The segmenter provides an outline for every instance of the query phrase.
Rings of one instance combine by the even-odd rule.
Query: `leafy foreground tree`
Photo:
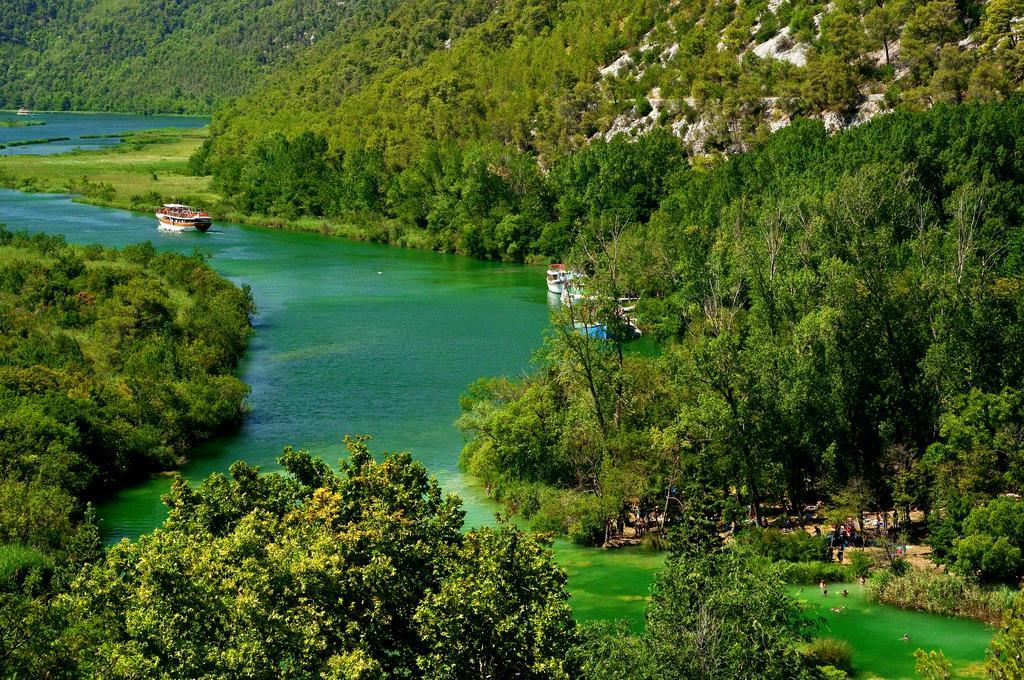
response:
[[[577,659],[586,677],[605,679],[675,678],[698,679],[729,678],[758,678],[775,679],[812,678],[823,672],[800,653],[799,648],[812,634],[813,622],[789,594],[775,566],[745,550],[716,545],[718,536],[702,537],[698,531],[673,537],[673,551],[664,570],[658,576],[647,615],[645,632],[639,637],[629,637],[625,627],[605,624],[583,629]]]
[[[171,513],[163,526],[133,543],[125,540],[111,549],[105,559],[87,569],[55,606],[69,624],[58,647],[73,650],[78,674],[101,677],[392,678],[401,677],[478,678],[565,678],[570,675],[561,658],[574,639],[574,627],[564,587],[565,576],[542,541],[505,526],[461,534],[464,512],[457,496],[443,496],[437,483],[408,453],[388,454],[378,464],[361,438],[345,440],[351,455],[338,473],[306,452],[286,449],[279,461],[289,474],[259,474],[258,469],[238,461],[229,476],[214,474],[196,489],[179,479],[165,499]]]
[[[1024,676],[1024,598],[1018,597],[1015,606],[1007,615],[1006,622],[1000,633],[996,635],[989,647],[989,656],[986,670],[989,677],[999,680],[1013,680]]]

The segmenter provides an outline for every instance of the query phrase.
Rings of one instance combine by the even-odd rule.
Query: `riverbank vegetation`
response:
[[[31,119],[27,120],[0,120],[0,128],[17,128],[46,125],[46,122],[41,120],[34,120]]]
[[[945,616],[955,616],[971,618],[993,624],[1001,624],[1007,612],[1013,608],[1018,598],[1018,590],[1005,585],[985,587],[968,577],[952,573],[929,569],[905,568],[899,573],[887,569],[878,571],[867,581],[865,593],[867,598],[881,603],[908,609],[914,609]]]
[[[0,149],[26,146],[33,145],[46,144],[59,141],[67,141],[71,139],[68,137],[51,137],[49,138],[42,138],[26,140],[17,140],[8,142],[4,144],[0,144]]]
[[[148,243],[117,250],[70,246],[61,237],[12,233],[0,227],[0,659],[6,675],[29,677],[72,677],[72,669],[61,668],[64,650],[40,667],[47,648],[57,643],[57,626],[73,624],[52,608],[86,564],[102,559],[103,550],[89,501],[150,473],[178,466],[194,444],[240,421],[248,388],[232,372],[247,348],[253,304],[250,294],[215,274],[202,257],[159,253]]]
[[[193,444],[239,421],[248,389],[232,373],[245,350],[253,307],[249,294],[216,275],[201,258],[157,253],[148,243],[119,251],[68,246],[60,237],[11,233],[0,228],[0,414],[0,543],[52,557],[74,542],[86,501],[148,473],[173,467],[186,455]]]
[[[216,204],[220,197],[210,189],[209,178],[192,176],[188,171],[188,158],[205,139],[205,130],[170,128],[125,134],[123,144],[99,150],[83,150],[55,155],[14,155],[0,156],[0,186],[24,191],[78,194],[81,201],[109,207],[149,212],[164,202],[179,202],[200,205]]]
[[[474,384],[463,399],[464,468],[485,480],[508,506],[586,544],[600,544],[622,517],[628,526],[643,515],[669,525],[690,496],[710,494],[704,504],[723,526],[778,514],[806,522],[804,508],[823,502],[828,525],[848,519],[863,534],[864,513],[897,507],[902,532],[927,533],[937,556],[973,578],[1012,583],[1021,576],[1016,518],[1021,501],[1001,495],[1020,491],[1016,399],[1024,377],[1017,364],[1020,269],[1021,106],[1016,102],[981,106],[938,106],[924,113],[897,113],[829,138],[817,122],[801,122],[776,134],[759,149],[714,166],[678,169],[655,209],[642,210],[639,201],[581,213],[573,265],[590,275],[588,291],[603,297],[639,296],[636,314],[641,325],[665,343],[657,358],[620,352],[619,343],[576,334],[569,309],[558,313],[533,375],[515,381],[487,379]],[[926,522],[907,523],[911,508],[925,511]]]

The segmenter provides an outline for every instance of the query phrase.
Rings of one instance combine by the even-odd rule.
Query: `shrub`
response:
[[[526,482],[520,483],[512,482],[500,487],[501,491],[500,499],[510,513],[517,514],[527,519],[534,517],[540,509],[540,490],[537,484]]]
[[[813,561],[811,562],[785,562],[779,563],[780,572],[783,579],[790,584],[814,584],[823,580],[829,583],[840,583],[853,581],[855,577],[850,566],[831,562],[823,562]]]
[[[993,623],[1000,622],[1004,611],[1012,607],[1017,597],[1016,591],[1008,587],[986,588],[960,574],[910,568],[904,575],[888,570],[878,570],[866,584],[866,595],[868,599],[903,608],[920,610],[936,614],[951,616],[963,616]]]
[[[854,576],[859,577],[864,577],[868,576],[875,563],[873,558],[867,553],[862,550],[850,550],[848,554],[850,561],[850,568]]]
[[[665,551],[670,549],[670,542],[668,538],[657,533],[651,532],[644,535],[642,543],[644,548],[652,552],[658,552]]]
[[[9,592],[18,590],[30,579],[40,583],[46,582],[52,574],[53,566],[51,560],[39,551],[33,548],[18,544],[0,545],[0,590]]]
[[[852,659],[853,649],[848,641],[825,637],[823,638],[816,638],[806,645],[803,650],[803,654],[816,666],[829,666],[842,671],[846,674],[852,673]]]
[[[596,496],[579,494],[574,492],[540,487],[539,508],[533,518],[533,530],[538,531],[566,535],[572,542],[582,546],[594,546],[601,545],[605,536],[605,519]]]
[[[816,537],[803,531],[795,531],[791,533],[785,533],[776,529],[765,529],[751,527],[735,535],[737,544],[746,548],[757,554],[775,561],[797,562],[824,561],[828,555],[824,537]]]

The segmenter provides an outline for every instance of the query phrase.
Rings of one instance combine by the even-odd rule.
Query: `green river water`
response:
[[[252,386],[251,413],[237,432],[200,447],[180,473],[194,482],[240,458],[272,471],[283,445],[304,447],[334,463],[343,453],[342,435],[372,433],[374,450],[410,450],[446,488],[464,498],[468,526],[491,523],[497,509],[456,465],[463,440],[453,424],[459,413],[458,396],[472,380],[485,375],[518,375],[528,370],[531,352],[539,346],[549,312],[542,268],[482,262],[466,258],[222,223],[206,234],[165,234],[157,231],[154,217],[74,203],[67,197],[0,190],[0,221],[12,229],[64,234],[72,242],[120,246],[149,239],[160,249],[190,252],[197,247],[212,255],[211,265],[234,282],[250,284],[259,309],[247,358],[240,367],[241,377]],[[992,631],[980,624],[868,605],[854,595],[841,621],[832,622],[832,634],[855,644],[855,662],[865,677],[912,677],[912,648],[897,640],[907,627],[915,645],[944,649],[960,670],[981,660]],[[557,560],[567,569],[574,610],[579,620],[627,618],[639,629],[653,577],[664,558],[639,549],[609,551],[582,549],[561,541],[556,543]],[[99,507],[103,531],[108,540],[133,537],[158,525],[166,515],[159,499],[170,483],[164,475],[118,493]],[[829,614],[828,607],[811,597],[809,602]],[[0,144],[11,130],[0,129]],[[83,127],[96,119],[84,115]]]
[[[819,635],[849,640],[854,647],[853,664],[858,676],[866,678],[883,677],[889,680],[915,677],[915,649],[941,650],[954,667],[955,677],[982,677],[981,668],[985,648],[993,632],[992,628],[978,622],[898,609],[867,601],[864,597],[862,587],[857,584],[828,584],[828,596],[823,596],[818,586],[792,587],[790,592],[809,607],[820,620]],[[850,593],[846,598],[839,595],[845,588]],[[841,613],[832,612],[833,607],[843,609]],[[908,635],[909,640],[902,640],[904,634]]]

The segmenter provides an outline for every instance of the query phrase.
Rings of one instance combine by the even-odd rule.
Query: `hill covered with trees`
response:
[[[652,154],[646,179],[653,193],[687,157],[706,164],[763,144],[773,132],[800,118],[819,119],[831,134],[895,109],[925,110],[940,103],[1003,101],[1019,88],[1024,71],[1019,62],[1017,11],[1011,3],[944,2],[820,3],[804,0],[770,3],[625,2],[621,0],[523,2],[507,0],[474,15],[473,22],[397,10],[384,25],[334,49],[314,52],[297,67],[285,69],[215,115],[211,139],[192,160],[195,173],[212,173],[234,214],[273,215],[289,220],[306,217],[352,224],[367,238],[498,259],[560,257],[573,236],[564,230],[566,202],[591,199],[566,196],[566,176],[583,170],[572,157],[590,147],[608,143],[624,156]],[[664,133],[657,148],[632,149],[625,143],[657,129]],[[395,42],[396,30],[424,45],[420,63],[407,59],[407,40]]]
[[[247,92],[276,67],[295,62],[305,51],[340,36],[360,34],[384,19],[398,0],[336,2],[319,0],[238,0],[163,2],[159,0],[12,0],[0,6],[0,108],[26,107],[43,110],[91,110],[176,113],[210,113],[218,103]]]
[[[598,136],[667,126],[696,151],[740,150],[799,115],[825,117],[834,129],[903,103],[923,108],[940,101],[998,98],[1018,88],[1022,79],[1016,17],[1024,12],[1012,2],[965,2],[902,0],[827,3],[809,0],[708,3],[605,0],[504,0],[493,3],[485,19],[458,35],[432,18],[398,13],[384,27],[271,79],[219,116],[217,129],[225,144],[251,141],[270,131],[293,133],[309,130],[325,135],[333,149],[383,148],[387,162],[402,164],[426,142],[485,140],[511,145],[549,162]],[[391,40],[394,32],[436,32],[446,42],[418,67],[383,71],[355,86],[345,75],[368,58],[387,59],[400,47]]]

